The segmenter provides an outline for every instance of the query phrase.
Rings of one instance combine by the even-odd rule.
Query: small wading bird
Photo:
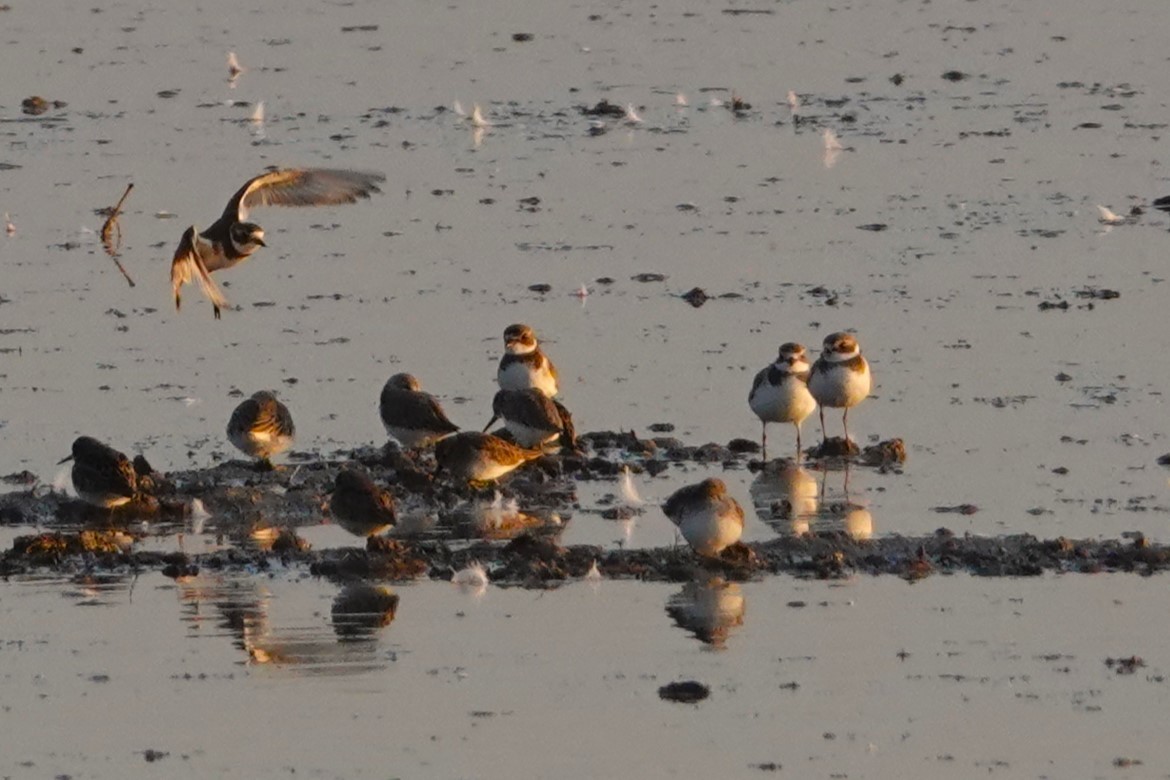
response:
[[[509,473],[525,463],[543,456],[542,451],[523,448],[490,434],[475,432],[460,432],[443,439],[436,444],[435,453],[437,465],[458,480],[476,483],[492,482]]]
[[[493,398],[493,415],[484,429],[485,434],[497,420],[503,419],[506,429],[518,445],[527,448],[539,448],[558,439],[561,447],[572,448],[576,443],[575,433],[571,417],[563,405],[551,399],[538,390],[530,388],[525,390],[499,390]]]
[[[386,178],[381,174],[337,169],[278,169],[251,178],[233,195],[220,218],[201,233],[193,225],[184,232],[172,261],[171,278],[176,310],[181,306],[181,286],[193,280],[198,282],[206,296],[212,301],[215,318],[221,318],[221,308],[228,304],[210,273],[238,265],[265,244],[263,228],[246,220],[250,209],[261,206],[315,206],[349,204],[380,191],[377,185]]]
[[[345,469],[338,473],[330,501],[330,512],[340,526],[355,536],[368,537],[378,534],[395,524],[396,518],[393,497],[385,490],[379,487],[366,475],[351,469]]]
[[[134,499],[138,493],[137,475],[131,461],[122,453],[88,436],[80,436],[72,443],[72,454],[58,463],[62,464],[72,460],[71,478],[74,488],[82,500],[93,506],[111,509],[125,505]]]
[[[858,342],[850,333],[836,332],[824,338],[822,356],[813,364],[807,387],[820,407],[820,417],[823,438],[827,440],[824,418],[824,408],[844,408],[843,423],[846,444],[849,440],[847,417],[850,408],[862,402],[870,393],[872,377],[867,361],[862,355]]]
[[[289,409],[269,391],[259,391],[237,406],[230,419],[227,428],[227,435],[232,444],[245,454],[258,459],[257,467],[266,470],[272,470],[271,456],[282,452],[292,445],[295,435],[295,428]]]
[[[790,342],[780,346],[776,361],[759,372],[755,376],[748,400],[750,408],[762,422],[762,457],[766,463],[766,425],[770,422],[782,423],[786,422],[793,423],[796,429],[796,448],[798,461],[801,454],[801,423],[818,406],[808,387],[810,371],[804,346]]]
[[[744,519],[742,507],[734,498],[728,495],[725,483],[719,478],[708,478],[697,484],[685,486],[674,492],[662,506],[664,513],[679,529],[683,537],[698,554],[709,557],[717,557],[724,549],[738,541],[742,534]]]
[[[497,374],[497,380],[500,388],[504,390],[519,390],[534,388],[551,398],[558,394],[558,380],[556,368],[540,349],[533,328],[523,324],[513,324],[504,331],[505,352],[500,361]]]
[[[421,448],[458,431],[459,427],[449,420],[441,406],[433,396],[421,390],[419,381],[412,375],[405,373],[392,375],[382,389],[379,401],[379,413],[387,433],[406,449]]]

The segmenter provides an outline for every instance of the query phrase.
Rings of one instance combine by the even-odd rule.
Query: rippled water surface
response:
[[[583,431],[669,425],[688,444],[760,435],[745,400],[752,377],[786,340],[816,347],[829,331],[854,328],[877,377],[872,397],[851,414],[851,431],[864,442],[903,437],[910,456],[902,474],[809,472],[784,485],[739,468],[723,475],[742,504],[766,507],[787,489],[862,508],[866,516],[839,517],[873,534],[955,532],[1111,537],[1134,530],[1167,541],[1164,405],[1165,216],[1148,211],[1127,224],[1101,225],[1098,204],[1122,215],[1170,191],[1164,170],[1166,11],[1148,2],[1037,4],[994,2],[616,4],[298,2],[168,4],[13,2],[0,11],[0,206],[14,229],[0,243],[0,472],[30,471],[52,484],[76,434],[92,434],[165,470],[208,466],[233,455],[222,431],[240,392],[277,387],[298,421],[298,450],[321,455],[383,441],[375,400],[388,375],[409,370],[468,428],[487,423],[504,326],[532,323],[562,373],[562,395]],[[802,775],[1141,776],[1166,763],[1148,729],[1163,708],[1157,582],[1114,577],[997,583],[958,577],[916,586],[867,579],[841,587],[779,580],[741,585],[747,612],[718,653],[675,628],[664,607],[677,588],[635,583],[576,584],[551,594],[494,590],[476,602],[439,583],[404,587],[399,617],[372,642],[339,645],[329,622],[336,585],[261,572],[231,580],[23,581],[3,585],[3,732],[21,737],[0,774],[125,777],[158,769],[145,755],[204,774],[345,776],[756,775],[774,763]],[[237,186],[269,165],[347,167],[385,172],[384,194],[345,209],[256,210],[270,247],[221,278],[234,309],[217,322],[195,288],[175,313],[167,285],[170,256],[184,228],[211,224]],[[562,542],[645,547],[673,544],[674,530],[656,509],[623,526],[595,514],[610,485],[585,485]],[[120,245],[131,288],[99,246],[100,214],[131,183]],[[707,471],[688,465],[634,481],[649,504]],[[658,685],[692,676],[712,686],[712,698],[696,707],[659,701]],[[602,100],[635,107],[641,123],[581,114]],[[20,101],[31,94],[66,103],[36,118],[21,114]],[[305,529],[316,547],[351,544],[334,526]],[[1122,677],[1102,661],[1137,652],[1148,665]],[[476,132],[454,106],[481,106],[492,126]],[[745,540],[790,531],[749,516]],[[263,640],[287,654],[260,664],[247,646]],[[679,296],[697,286],[715,298],[694,309]],[[220,603],[239,598],[253,606],[228,620]],[[186,546],[224,544],[213,534],[188,533]],[[775,425],[771,448],[791,448],[791,432]],[[845,149],[826,155],[823,130],[832,129]],[[933,508],[963,504],[978,512],[940,515]],[[227,51],[247,69],[229,82]],[[142,543],[176,549],[172,533]],[[0,528],[3,546],[28,528]]]

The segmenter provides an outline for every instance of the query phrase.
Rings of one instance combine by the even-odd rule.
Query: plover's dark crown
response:
[[[266,461],[270,456],[278,453],[290,446],[295,435],[295,426],[288,408],[276,398],[271,391],[263,390],[255,393],[236,407],[227,425],[227,434],[230,441],[245,454]]]
[[[122,453],[89,436],[80,436],[72,443],[72,454],[59,462],[73,461],[71,476],[74,487],[80,497],[89,504],[100,507],[111,508],[127,503],[137,495],[137,475],[130,460]]]
[[[331,514],[341,527],[357,536],[367,537],[378,533],[395,524],[396,518],[393,496],[378,486],[366,474],[347,468],[338,473],[330,503]]]
[[[353,203],[380,191],[377,185],[386,179],[382,174],[338,169],[273,169],[250,179],[232,196],[219,219],[201,233],[193,226],[185,231],[173,257],[170,277],[177,310],[181,306],[180,288],[189,281],[198,281],[203,291],[212,302],[215,318],[219,318],[226,301],[210,274],[218,270],[234,266],[264,245],[262,228],[246,221],[250,209],[259,206],[315,206]]]
[[[436,399],[420,389],[419,381],[410,374],[400,373],[392,376],[383,387],[379,401],[380,416],[388,434],[395,437],[405,447],[424,446],[437,439],[458,431],[458,426],[451,422]]]

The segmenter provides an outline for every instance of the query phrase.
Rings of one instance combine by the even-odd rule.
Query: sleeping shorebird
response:
[[[439,467],[452,475],[455,479],[470,482],[492,482],[530,461],[542,457],[544,453],[539,450],[526,449],[490,434],[475,432],[460,432],[439,441],[435,447],[435,456]]]
[[[797,460],[801,453],[801,422],[816,409],[817,404],[808,387],[810,371],[804,346],[790,342],[780,346],[776,361],[759,372],[755,376],[748,400],[750,407],[762,422],[762,445],[763,459],[766,463],[766,425],[770,422],[782,423],[786,422],[793,423],[796,429]]]
[[[484,429],[485,434],[497,420],[503,419],[506,429],[518,445],[527,448],[539,448],[546,444],[559,440],[561,446],[572,448],[575,444],[575,433],[571,417],[563,405],[533,388],[523,390],[499,390],[492,399],[493,415]]]
[[[271,456],[282,452],[292,445],[295,435],[295,428],[289,409],[269,391],[259,391],[237,406],[230,419],[227,428],[227,435],[232,444],[248,456],[258,458],[258,469],[272,469]]]
[[[134,499],[138,492],[137,475],[132,463],[123,453],[91,437],[81,435],[72,443],[72,454],[58,463],[73,461],[71,476],[74,488],[82,500],[93,506],[111,509],[127,504]]]
[[[683,537],[698,554],[716,558],[724,549],[738,541],[743,532],[744,516],[742,508],[736,500],[728,494],[725,483],[719,478],[708,478],[699,483],[683,487],[673,493],[662,506],[664,513],[679,529]]]
[[[383,387],[379,402],[379,412],[387,433],[407,449],[420,448],[458,431],[459,427],[449,420],[439,403],[433,396],[421,390],[419,381],[410,374],[400,373],[392,376]]]
[[[869,367],[854,336],[844,332],[836,332],[824,338],[822,355],[812,366],[807,387],[819,405],[823,439],[827,439],[823,413],[826,407],[844,409],[843,418],[845,441],[849,441],[847,417],[850,408],[862,402],[870,392],[872,379]]]
[[[500,388],[504,390],[519,390],[534,388],[551,398],[558,394],[558,379],[556,369],[540,348],[532,328],[523,324],[513,324],[504,331],[505,352],[499,364],[497,378]]]
[[[381,174],[337,169],[308,169],[274,169],[249,180],[233,195],[219,219],[201,233],[193,225],[184,232],[172,261],[171,280],[177,311],[181,303],[180,288],[189,281],[197,280],[205,294],[212,302],[215,318],[219,319],[226,300],[210,273],[232,267],[245,260],[258,249],[265,246],[264,231],[259,225],[246,221],[250,209],[260,206],[314,206],[348,204],[380,191],[377,185],[386,178]]]
[[[359,537],[369,537],[380,533],[396,523],[395,505],[392,495],[378,486],[366,475],[358,471],[348,468],[338,472],[329,505],[332,516],[343,529]]]

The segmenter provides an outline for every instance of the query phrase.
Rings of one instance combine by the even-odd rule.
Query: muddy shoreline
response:
[[[859,538],[843,530],[785,533],[767,541],[733,545],[717,560],[700,558],[685,546],[613,550],[594,545],[560,545],[557,540],[565,522],[638,517],[648,509],[623,502],[616,487],[594,506],[582,507],[575,488],[579,482],[616,482],[623,472],[656,474],[684,464],[761,472],[757,444],[745,440],[690,446],[668,436],[642,440],[630,433],[596,432],[581,436],[587,451],[545,457],[497,488],[477,489],[434,479],[432,456],[403,452],[393,444],[342,452],[321,460],[294,455],[293,462],[272,472],[238,460],[207,469],[158,474],[140,456],[135,464],[150,486],[149,494],[128,509],[111,514],[38,485],[0,496],[0,523],[35,526],[48,530],[18,538],[0,559],[0,577],[46,570],[69,573],[99,570],[132,573],[155,569],[177,579],[206,570],[267,570],[279,565],[338,580],[404,581],[419,578],[450,581],[456,573],[478,562],[494,585],[542,588],[591,577],[682,582],[717,576],[738,582],[780,573],[803,578],[837,579],[859,574],[890,575],[913,581],[936,574],[964,573],[997,577],[1037,576],[1044,573],[1159,572],[1170,566],[1170,547],[1151,543],[1139,535],[1125,539],[1040,539],[1026,533],[1003,536],[958,535],[943,527],[930,535]],[[328,514],[328,492],[339,469],[357,465],[395,493],[402,519],[393,535],[354,540],[353,545],[313,551],[297,534],[297,527],[320,523]],[[840,439],[808,452],[808,468],[823,470],[865,469],[898,477],[906,455],[901,440],[890,439],[860,451],[845,449]],[[204,553],[182,552],[182,535],[193,521],[209,521],[228,548]],[[134,542],[147,534],[177,535],[180,550],[167,552],[134,550]],[[781,502],[756,509],[762,520],[775,527],[792,505]],[[767,471],[793,467],[790,460],[769,461]],[[480,513],[493,511],[499,516],[489,525],[477,521]],[[487,508],[512,501],[507,517]]]

